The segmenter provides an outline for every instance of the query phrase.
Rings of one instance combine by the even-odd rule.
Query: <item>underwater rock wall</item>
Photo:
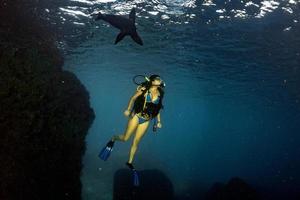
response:
[[[15,199],[81,199],[81,189],[80,174],[82,167],[81,160],[85,150],[85,137],[94,117],[94,113],[89,104],[89,93],[72,72],[62,71],[63,59],[55,44],[55,34],[42,22],[36,16],[34,4],[39,1],[33,1],[32,5],[28,2],[22,8],[22,1],[16,2],[1,1],[0,10],[0,135],[0,178],[0,199],[10,200]]]
[[[219,182],[214,183],[212,187],[206,192],[206,196],[205,199],[208,200],[261,200],[261,196],[257,192],[254,187],[249,184],[242,179],[238,177],[232,177],[226,184]]]

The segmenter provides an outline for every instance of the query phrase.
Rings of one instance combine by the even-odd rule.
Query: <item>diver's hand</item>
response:
[[[127,118],[130,114],[130,111],[128,109],[124,111],[124,114]]]
[[[162,128],[162,126],[161,122],[157,122],[157,126],[158,128]]]

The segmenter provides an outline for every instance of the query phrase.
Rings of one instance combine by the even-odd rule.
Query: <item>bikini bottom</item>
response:
[[[138,118],[138,123],[141,124],[147,121],[150,121],[152,119],[148,119],[148,120],[142,117],[137,114],[136,115]]]

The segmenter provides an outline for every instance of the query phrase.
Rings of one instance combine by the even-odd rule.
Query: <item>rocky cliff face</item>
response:
[[[81,192],[80,173],[82,168],[81,159],[85,150],[85,137],[94,117],[94,113],[89,104],[89,94],[74,74],[62,70],[63,60],[55,45],[55,35],[30,10],[22,9],[22,2],[9,4],[2,0],[0,8],[0,134],[0,162],[0,199],[81,199]]]

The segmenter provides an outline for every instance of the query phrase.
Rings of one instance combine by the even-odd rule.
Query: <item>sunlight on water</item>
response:
[[[137,14],[138,16],[147,18],[152,15],[159,15],[163,19],[169,19],[169,15],[173,15],[177,17],[185,15],[186,11],[185,8],[195,9],[197,8],[196,1],[192,0],[180,1],[181,0],[173,1],[168,0],[162,1],[153,0],[151,1],[138,0],[132,1],[100,0],[93,1],[83,0],[71,0],[69,2],[80,3],[82,7],[72,7],[68,6],[59,8],[63,11],[62,15],[70,15],[76,18],[83,17],[91,18],[90,5],[95,6],[93,13],[101,12],[106,13],[123,15],[127,15],[130,11],[132,7],[145,7],[142,9],[137,9]],[[198,9],[201,9],[202,13],[204,13],[209,10],[214,9],[219,15],[218,19],[221,20],[230,19],[231,17],[238,18],[247,18],[252,17],[257,18],[261,18],[274,11],[277,9],[281,9],[288,13],[293,13],[293,9],[299,4],[299,1],[290,0],[288,1],[284,1],[264,0],[259,3],[255,3],[251,1],[241,1],[238,3],[228,0],[222,4],[212,0],[204,0]],[[192,17],[189,18],[185,18],[185,22],[180,20],[182,19],[172,20],[176,23],[184,23],[190,21]],[[188,14],[195,16],[197,11]]]
[[[69,3],[60,5],[55,9],[48,7],[44,8],[44,12],[45,18],[63,30],[66,35],[65,39],[74,38],[78,38],[68,45],[76,44],[83,37],[87,38],[92,36],[92,29],[103,27],[110,27],[109,23],[101,23],[101,25],[94,21],[92,14],[96,14],[100,12],[104,14],[115,14],[127,17],[134,6],[136,9],[136,22],[137,28],[143,29],[148,29],[153,22],[155,27],[165,27],[171,25],[183,25],[196,24],[209,26],[219,23],[231,23],[235,20],[256,20],[259,24],[266,17],[280,15],[282,20],[290,18],[293,20],[288,20],[282,28],[282,32],[289,32],[295,28],[299,23],[299,17],[296,12],[299,7],[299,1],[292,0],[280,1],[271,0],[255,1],[234,1],[228,0],[224,1],[204,0],[199,2],[194,0],[178,0],[174,1],[168,0],[157,0],[147,1],[143,0],[125,1],[110,1],[68,0]],[[59,47],[64,47],[64,50],[69,47],[60,45]],[[87,32],[91,33],[88,36]]]

